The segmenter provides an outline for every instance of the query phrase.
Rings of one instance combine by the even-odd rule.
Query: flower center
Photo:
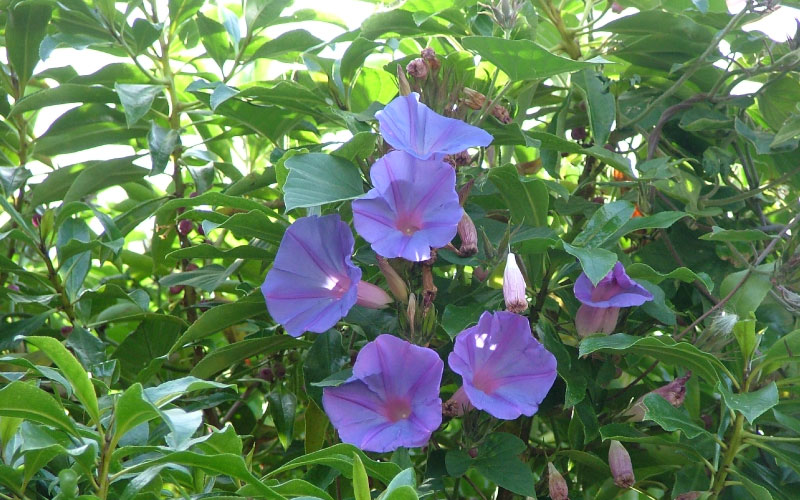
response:
[[[387,401],[385,405],[385,415],[392,423],[406,419],[411,415],[411,407],[410,402],[405,398],[396,398]]]
[[[475,388],[489,395],[490,395],[498,388],[499,384],[496,378],[487,369],[480,369],[474,373],[472,384]]]
[[[332,296],[338,299],[345,295],[346,292],[350,289],[351,281],[348,277],[343,277],[329,276],[324,286],[326,289],[330,290]]]
[[[410,236],[421,229],[421,224],[416,217],[410,216],[400,216],[396,221],[396,228],[404,234]]]

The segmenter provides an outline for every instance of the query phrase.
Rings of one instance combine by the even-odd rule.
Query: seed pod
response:
[[[615,484],[621,488],[627,489],[634,485],[635,479],[632,467],[630,456],[627,451],[619,441],[612,440],[609,449],[609,464]]]
[[[549,495],[552,500],[569,500],[568,495],[568,490],[566,482],[563,477],[554,466],[552,463],[548,463],[548,477]]]
[[[406,71],[413,77],[419,79],[425,79],[428,74],[428,66],[423,58],[417,58],[408,63],[406,67]]]

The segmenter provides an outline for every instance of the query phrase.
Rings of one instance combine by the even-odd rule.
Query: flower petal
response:
[[[415,157],[424,160],[433,157],[441,158],[446,154],[458,153],[470,147],[487,146],[492,142],[492,136],[483,130],[459,120],[445,117],[433,111],[424,104],[419,102],[419,94],[413,92],[407,96],[399,96],[389,103],[383,110],[375,113],[380,125],[381,135],[390,145]]]

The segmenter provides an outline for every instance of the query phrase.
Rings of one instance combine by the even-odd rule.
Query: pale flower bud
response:
[[[406,96],[410,95],[411,91],[410,85],[405,75],[405,73],[401,65],[397,65],[398,89],[400,96]]]
[[[462,257],[467,257],[475,255],[478,251],[477,243],[478,241],[477,231],[473,221],[465,212],[458,224],[457,229],[459,235],[461,239],[461,245],[458,253]]]
[[[428,74],[428,67],[425,61],[421,58],[417,58],[408,63],[406,67],[407,72],[413,77],[420,79],[425,79]]]
[[[380,256],[376,257],[379,268],[386,279],[390,290],[393,296],[399,301],[405,303],[408,301],[408,290],[405,282],[386,259]]]
[[[363,307],[374,309],[383,309],[393,302],[393,298],[381,288],[375,285],[362,280],[357,285],[357,304]]]
[[[553,465],[552,463],[548,463],[548,475],[549,495],[552,500],[569,500],[568,495],[568,490],[566,482],[563,477]]]
[[[619,441],[612,440],[610,445],[609,454],[609,464],[615,484],[621,488],[627,489],[634,485],[635,479],[632,467],[630,456],[627,451]]]
[[[513,253],[509,252],[506,265],[503,276],[503,293],[507,310],[513,313],[520,313],[524,311],[528,308],[528,303],[526,297],[526,286],[524,278],[516,261],[516,257]]]

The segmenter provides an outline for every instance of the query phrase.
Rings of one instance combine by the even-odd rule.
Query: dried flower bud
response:
[[[503,124],[507,124],[512,122],[512,119],[508,110],[504,107],[499,105],[495,105],[492,110],[491,114],[496,118]]]
[[[565,480],[552,463],[548,463],[548,477],[549,495],[552,500],[569,500],[568,495],[568,488]]]
[[[37,228],[39,227],[42,219],[42,215],[37,213],[34,213],[31,220],[33,226]]]
[[[652,391],[647,394],[658,394],[668,401],[671,405],[677,408],[683,404],[686,394],[686,382],[691,378],[692,372],[688,371],[684,376],[675,379],[669,383]],[[629,421],[642,421],[644,417],[645,407],[643,401],[646,394],[639,398],[625,414],[631,417]]]
[[[503,293],[507,310],[513,313],[520,313],[524,311],[528,308],[528,304],[525,293],[526,287],[524,278],[517,263],[515,254],[509,252],[503,276]]]
[[[274,381],[274,374],[272,369],[268,367],[263,367],[259,372],[258,377],[270,383]]]
[[[178,222],[177,226],[177,230],[179,234],[185,236],[189,234],[192,230],[194,225],[189,219],[183,219]]]
[[[443,416],[455,417],[463,415],[474,408],[469,400],[462,385],[442,406],[442,410]]]
[[[402,96],[406,96],[410,95],[411,91],[410,85],[406,77],[402,66],[398,65],[397,67],[398,87],[399,94]]]
[[[375,285],[362,280],[357,285],[357,303],[358,305],[372,309],[382,309],[388,307],[393,301],[390,295],[381,288]]]
[[[618,487],[626,489],[631,487],[635,483],[635,479],[630,456],[627,451],[619,441],[612,440],[610,445],[609,454],[609,464],[613,477],[615,483]]]
[[[286,369],[284,364],[280,362],[276,362],[278,363],[275,363],[273,369],[275,376],[277,379],[281,379],[285,377],[286,373]]]
[[[705,492],[696,491],[693,491],[689,492],[683,493],[674,498],[676,499],[674,500],[696,500]]]
[[[614,13],[618,14],[622,12],[624,10],[624,6],[615,1],[613,1],[611,7],[611,11]]]
[[[60,330],[61,335],[66,338],[67,337],[71,334],[73,330],[73,326],[62,326]]]
[[[478,455],[478,449],[475,447],[473,447],[468,450],[468,454],[471,458],[475,459]]]
[[[386,279],[391,293],[399,301],[405,303],[408,301],[408,289],[405,282],[386,259],[381,256],[376,256],[378,266],[381,272]]]
[[[489,273],[487,270],[482,267],[477,267],[473,269],[473,277],[475,277],[479,282],[483,282],[489,277]]]
[[[482,108],[485,102],[485,96],[481,93],[467,87],[463,87],[463,91],[466,97],[464,101],[467,106],[474,110],[478,110]]]
[[[469,164],[471,160],[471,157],[467,151],[463,151],[461,152],[445,156],[443,160],[455,168]]]
[[[169,287],[169,293],[172,295],[176,295],[178,294],[183,290],[184,286],[182,285],[177,285]]]
[[[430,48],[426,48],[421,51],[421,56],[430,67],[431,70],[435,72],[441,67],[441,63],[435,53],[434,49]]]
[[[412,77],[420,79],[425,79],[428,74],[428,66],[423,58],[417,58],[409,62],[405,69]]]
[[[465,211],[456,228],[461,239],[461,245],[458,252],[461,257],[467,257],[475,255],[478,251],[477,242],[477,231],[474,223]]]
[[[573,140],[578,141],[582,141],[587,138],[587,133],[585,127],[576,127],[571,130],[571,136]]]

